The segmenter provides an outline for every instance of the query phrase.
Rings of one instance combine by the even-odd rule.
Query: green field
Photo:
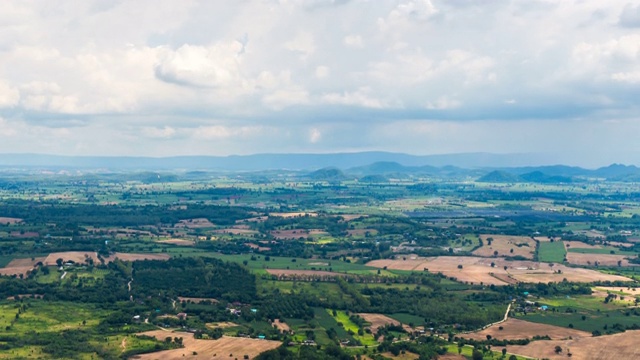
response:
[[[550,262],[563,263],[566,253],[563,241],[555,241],[553,242],[540,242],[538,250],[538,260],[542,262]]]
[[[331,315],[344,329],[363,345],[366,345],[370,346],[377,345],[377,341],[375,340],[371,334],[358,335],[359,328],[357,324],[353,323],[350,319],[348,314],[343,311],[336,311],[336,315],[333,317],[333,310],[327,309],[327,313]]]

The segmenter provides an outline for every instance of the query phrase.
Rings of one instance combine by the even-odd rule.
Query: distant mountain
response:
[[[382,175],[377,174],[375,175],[367,175],[363,177],[361,177],[358,181],[362,183],[383,183],[388,182],[388,178]]]
[[[518,182],[521,180],[518,176],[504,171],[498,170],[494,170],[487,174],[476,180],[477,182],[494,183],[509,183]]]
[[[312,180],[317,181],[328,181],[332,182],[337,181],[342,181],[348,179],[345,175],[340,169],[334,168],[323,168],[310,173],[306,177]]]
[[[487,174],[476,180],[477,182],[500,183],[513,183],[522,182],[546,184],[567,183],[573,182],[573,178],[556,175],[549,175],[539,171],[535,171],[519,175],[513,174],[509,172],[501,170],[495,170]]]
[[[524,180],[525,182],[538,183],[546,183],[550,184],[557,183],[569,183],[574,182],[572,178],[567,176],[553,175],[548,175],[540,171],[535,171],[529,173],[523,174],[519,176],[521,180]]]
[[[241,172],[249,176],[259,172],[266,177],[277,176],[286,171],[301,173],[307,173],[322,169],[326,170],[315,175],[324,179],[339,180],[342,176],[353,179],[373,175],[377,175],[397,179],[422,176],[479,178],[478,181],[506,182],[523,181],[546,183],[563,183],[596,178],[621,181],[640,181],[640,167],[615,164],[594,170],[562,165],[529,166],[533,164],[544,163],[543,159],[535,155],[527,154],[498,154],[476,153],[421,156],[386,152],[358,152],[354,153],[313,154],[263,154],[236,156],[184,156],[160,158],[144,157],[116,157],[66,156],[27,154],[0,154],[0,168],[35,170],[49,170],[59,173],[89,170],[104,174],[112,172],[139,172],[152,177],[152,173],[183,171],[182,178],[193,178],[206,177],[209,172]],[[329,168],[343,172],[331,174]]]
[[[86,169],[130,170],[165,170],[169,169],[235,171],[257,171],[281,169],[294,170],[315,170],[327,167],[336,167],[340,169],[346,169],[365,166],[379,162],[400,164],[405,167],[422,167],[427,166],[436,167],[453,166],[474,169],[490,167],[509,167],[545,163],[538,155],[524,154],[499,154],[477,153],[434,155],[414,155],[386,152],[356,152],[354,153],[307,154],[267,154],[220,156],[183,156],[158,158],[152,157],[68,156],[30,154],[0,154],[0,167],[24,167],[54,169],[67,169],[71,168]]]

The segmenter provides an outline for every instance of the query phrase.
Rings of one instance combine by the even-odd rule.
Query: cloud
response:
[[[310,130],[309,139],[310,142],[314,144],[319,142],[321,140],[322,136],[322,134],[318,129],[314,128]]]
[[[336,104],[354,106],[358,106],[368,108],[380,109],[390,106],[386,102],[370,97],[369,93],[372,92],[370,88],[364,87],[352,92],[334,93],[326,94],[322,96],[322,102],[329,104]]]
[[[242,86],[243,80],[241,73],[241,53],[244,47],[241,43],[235,41],[227,43],[222,43],[207,47],[202,46],[184,45],[174,51],[168,51],[162,55],[161,59],[155,68],[155,74],[161,80],[182,85],[220,88],[225,87],[235,87]]]
[[[362,48],[364,45],[362,38],[360,35],[349,35],[345,37],[343,41],[344,43],[347,47],[356,48]]]
[[[624,27],[635,28],[640,26],[640,5],[627,4],[623,9],[620,15],[619,20],[619,24]]]
[[[601,150],[571,136],[564,140],[567,149],[582,149],[585,154],[634,152],[634,145],[620,142],[616,137],[636,132],[640,91],[640,36],[637,31],[640,5],[626,0],[515,1],[437,0],[314,0],[205,2],[185,0],[178,5],[172,1],[103,2],[103,0],[56,4],[6,3],[0,16],[0,113],[3,138],[0,151],[51,152],[70,154],[117,154],[228,153],[377,149],[417,152],[439,151],[417,138],[409,146],[398,140],[419,133],[419,124],[441,137],[455,137],[456,141],[441,140],[446,151],[530,151],[522,142],[509,140],[521,136],[518,123],[526,124],[536,135],[554,131],[570,135],[569,127],[586,125],[598,132],[601,120],[616,121],[616,131],[602,131]],[[313,143],[312,129],[316,129],[321,136]],[[488,147],[486,141],[501,143],[501,147]],[[481,133],[482,142],[471,138]],[[487,132],[505,129],[494,136]],[[269,139],[259,137],[267,131]]]
[[[299,54],[300,58],[304,60],[309,56],[315,52],[316,48],[315,41],[313,35],[307,32],[299,32],[294,38],[284,43],[283,47],[288,50]]]

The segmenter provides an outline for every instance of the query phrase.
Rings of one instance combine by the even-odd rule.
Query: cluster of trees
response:
[[[139,297],[154,296],[160,289],[170,295],[177,296],[212,298],[221,298],[229,301],[250,302],[256,298],[256,285],[255,276],[242,266],[235,263],[225,262],[212,258],[173,258],[167,261],[138,261],[133,263],[133,267],[135,282],[135,296]]]

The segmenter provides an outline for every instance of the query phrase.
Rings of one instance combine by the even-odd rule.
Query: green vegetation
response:
[[[546,262],[553,262],[562,263],[565,258],[566,252],[564,244],[562,241],[556,241],[552,242],[540,242],[538,246],[538,257],[539,261]]]
[[[260,359],[351,359],[359,355],[381,360],[380,353],[412,353],[427,359],[460,349],[453,340],[458,333],[477,329],[502,319],[509,303],[516,318],[568,327],[604,335],[640,327],[640,311],[634,308],[631,294],[613,291],[607,301],[589,294],[597,286],[631,286],[625,281],[584,284],[571,282],[564,242],[577,241],[599,248],[570,247],[568,252],[597,255],[622,254],[636,261],[640,246],[634,242],[640,233],[640,196],[632,183],[559,178],[536,173],[511,175],[501,170],[477,183],[458,175],[407,173],[368,174],[364,168],[358,182],[341,170],[327,169],[310,175],[286,171],[236,174],[207,172],[145,173],[89,173],[82,175],[51,175],[0,171],[0,268],[0,348],[0,358],[126,358],[136,354],[183,347],[181,340],[148,338],[140,333],[157,329],[182,329],[200,340],[231,336],[273,340],[288,345],[262,354]],[[545,271],[563,269],[551,277],[555,282],[505,284],[531,262],[506,251],[487,255],[480,266],[455,261],[451,272],[413,267],[439,256],[443,264],[458,256],[471,256],[490,236],[537,237],[536,261],[564,264],[568,267],[531,265]],[[496,265],[508,275],[492,274],[493,285],[451,275]],[[638,279],[640,269],[617,264],[607,268],[595,263],[589,269]],[[387,324],[375,329],[356,313],[383,314],[410,327]],[[463,345],[461,353],[471,358],[475,349]],[[475,350],[492,356],[484,342]],[[371,266],[374,260],[384,260],[383,265]],[[153,255],[156,260],[133,260]]]

